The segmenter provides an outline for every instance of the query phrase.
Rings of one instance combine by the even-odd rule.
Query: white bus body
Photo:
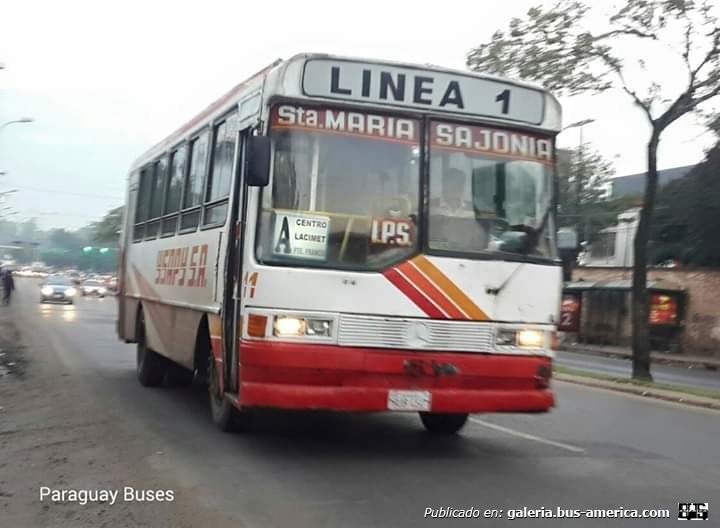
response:
[[[251,407],[361,411],[419,411],[429,430],[456,431],[470,412],[545,412],[555,404],[549,385],[553,342],[561,291],[561,268],[555,252],[554,203],[554,136],[561,130],[560,108],[555,98],[538,87],[488,76],[431,67],[305,54],[272,64],[222,97],[190,122],[139,158],[130,170],[121,258],[118,334],[127,342],[138,342],[138,373],[141,383],[190,382],[193,371],[209,378],[214,419],[225,429],[242,421]],[[260,136],[272,139],[269,185],[254,186],[252,145]]]

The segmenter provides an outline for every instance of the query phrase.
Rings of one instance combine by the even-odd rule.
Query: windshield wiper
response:
[[[526,235],[526,237],[522,242],[522,255],[528,255],[531,249],[537,245],[540,237],[546,226],[550,216],[551,209],[549,206],[542,218],[540,223],[538,226],[534,226],[527,224],[514,224],[509,226],[512,232],[520,232]]]

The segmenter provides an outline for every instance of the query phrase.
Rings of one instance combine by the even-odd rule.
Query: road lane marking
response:
[[[544,438],[517,430],[505,427],[473,417],[472,416],[469,420],[474,423],[509,435],[544,444],[560,448],[575,453],[584,453],[587,451],[582,448]]]

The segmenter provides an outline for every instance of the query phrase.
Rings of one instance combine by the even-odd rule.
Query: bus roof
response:
[[[340,100],[357,105],[375,107],[382,106],[442,114],[468,116],[497,123],[515,122],[521,126],[558,132],[561,128],[560,106],[556,98],[543,88],[535,84],[503,78],[498,76],[435,66],[372,59],[354,58],[317,53],[300,53],[286,60],[277,60],[234,87],[170,135],[140,156],[133,165],[133,170],[145,164],[238,105],[243,99],[262,90],[265,101],[274,96],[333,103]],[[510,90],[517,92],[512,102]]]

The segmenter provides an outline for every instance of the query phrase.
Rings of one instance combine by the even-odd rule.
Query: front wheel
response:
[[[224,432],[245,431],[249,429],[250,425],[250,417],[248,412],[240,410],[220,392],[219,379],[219,375],[214,358],[211,354],[208,360],[207,374],[210,405],[213,422]]]
[[[469,415],[466,413],[430,413],[423,412],[419,413],[422,423],[428,432],[442,434],[455,434],[464,426],[467,421]]]

